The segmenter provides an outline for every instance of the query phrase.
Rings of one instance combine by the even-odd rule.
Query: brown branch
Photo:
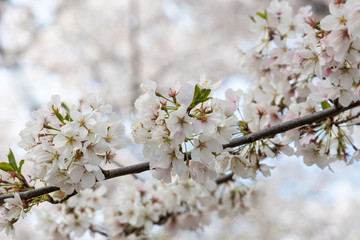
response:
[[[59,190],[59,188],[54,186],[47,186],[39,188],[32,190],[31,190],[24,192],[20,192],[19,194],[21,198],[25,200],[40,196],[46,194]],[[13,198],[15,196],[12,194],[3,194],[5,195],[0,195],[0,205],[2,205],[3,204],[5,199],[9,198]]]
[[[234,139],[227,144],[223,145],[224,148],[240,146],[244,144],[250,143],[258,140],[273,136],[304,125],[314,123],[319,121],[336,115],[347,110],[360,106],[360,101],[356,101],[351,103],[348,107],[336,106],[331,107],[325,110],[282,123],[257,132]],[[109,179],[125,175],[140,173],[146,171],[150,169],[149,162],[142,163],[133,165],[126,167],[109,170],[103,170],[104,176],[105,174],[105,179]],[[50,186],[46,186],[41,188],[19,193],[21,198],[26,200],[35,197],[49,193],[59,190],[59,187]],[[13,194],[6,194],[4,195],[0,195],[0,205],[4,204],[4,199],[13,197]],[[220,181],[221,178],[216,181]]]
[[[221,177],[220,177],[215,180],[216,184],[221,184],[226,182],[229,181],[233,180],[234,173],[230,173],[225,175]]]
[[[360,117],[360,112],[358,112],[358,113],[345,119],[335,121],[334,123],[335,125],[339,125],[353,120],[359,117]]]
[[[145,181],[145,180],[141,178],[134,174],[132,174],[132,178],[133,176],[134,178],[143,182]],[[112,161],[112,163],[113,163],[122,169],[123,168],[125,167],[121,164],[115,161]],[[106,170],[102,170],[105,176],[109,173],[106,173],[104,172],[108,170]],[[148,166],[144,165],[145,168]]]
[[[150,169],[149,164],[149,162],[144,162],[146,163],[142,163],[120,168],[109,170],[103,170],[103,174],[105,175],[105,180],[120,176],[138,173],[146,171]],[[53,186],[44,186],[46,187],[41,187],[36,189],[24,192],[20,192],[19,194],[21,198],[25,200],[29,199],[46,194],[51,193],[55,191],[60,190],[60,188]],[[13,198],[13,194],[3,194],[5,195],[0,195],[0,205],[4,204],[4,199],[9,198]],[[75,195],[76,194],[75,190],[74,192],[64,198],[68,198]]]
[[[50,202],[53,204],[60,204],[64,202],[73,196],[74,196],[78,193],[75,189],[72,193],[67,195],[63,198],[59,200],[51,200]]]
[[[104,230],[100,229],[101,228],[94,225],[91,225],[89,229],[92,233],[97,233],[106,237],[108,237],[108,235]]]
[[[322,111],[318,112],[308,115],[276,125],[251,134],[247,135],[234,139],[227,144],[223,145],[224,148],[240,146],[249,143],[257,141],[257,140],[275,136],[277,134],[282,133],[295,128],[300,127],[304,125],[314,123],[327,118],[332,117],[340,113],[353,108],[360,106],[360,101],[355,101],[357,102],[352,102],[349,106],[345,107],[339,106],[334,106]]]

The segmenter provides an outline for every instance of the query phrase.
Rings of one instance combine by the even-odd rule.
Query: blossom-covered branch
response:
[[[150,163],[147,162],[133,165],[127,167],[123,167],[115,169],[109,170],[103,170],[104,176],[105,174],[105,179],[109,179],[120,176],[138,173],[148,170],[149,170],[149,164]],[[44,186],[46,187],[42,187],[24,192],[20,192],[19,194],[22,199],[26,200],[56,191],[61,189],[59,187],[51,186]],[[4,195],[0,195],[0,204],[4,204],[4,199],[13,197],[13,194],[2,194]]]
[[[241,66],[248,71],[251,85],[246,91],[230,88],[225,91],[225,98],[218,98],[215,92],[221,85],[221,81],[213,83],[204,73],[198,81],[189,82],[194,87],[192,96],[182,91],[179,82],[170,86],[167,93],[162,92],[155,81],[145,80],[140,86],[144,93],[135,101],[136,112],[131,116],[133,121],[132,132],[135,143],[143,146],[143,155],[149,162],[108,170],[104,170],[125,145],[122,138],[126,129],[110,106],[97,96],[91,96],[80,102],[80,106],[66,104],[60,101],[60,96],[53,96],[52,101],[44,108],[33,112],[32,119],[20,133],[21,139],[19,146],[28,151],[18,164],[10,150],[7,162],[0,162],[0,169],[8,174],[8,179],[0,179],[0,229],[12,230],[15,223],[34,206],[45,201],[55,204],[60,203],[55,211],[54,227],[44,229],[49,236],[66,238],[79,237],[87,230],[97,225],[92,220],[100,208],[99,202],[106,205],[106,186],[94,183],[129,174],[136,174],[152,169],[154,179],[143,181],[132,180],[131,184],[120,181],[114,201],[104,213],[105,227],[103,233],[114,239],[134,234],[143,235],[149,232],[154,224],[165,224],[167,228],[194,229],[201,227],[209,222],[211,212],[216,212],[220,216],[235,214],[246,211],[251,205],[251,190],[234,179],[255,178],[258,173],[270,177],[272,166],[267,166],[267,158],[276,158],[280,155],[301,156],[306,166],[316,165],[323,169],[336,161],[343,161],[349,164],[360,159],[359,147],[352,137],[353,130],[359,123],[359,113],[352,110],[360,105],[360,3],[355,0],[333,1],[330,5],[330,15],[319,21],[313,18],[310,7],[301,8],[295,13],[288,3],[273,0],[268,8],[252,17],[254,28],[259,34],[258,45],[245,53],[240,52]],[[21,168],[27,160],[33,163],[32,175],[26,180]],[[50,215],[46,212],[42,214],[44,221],[48,221]],[[45,187],[34,189],[38,182],[44,183]],[[62,190],[53,195],[48,194],[57,190]]]
[[[285,132],[289,130],[319,121],[336,115],[347,110],[360,106],[360,101],[351,103],[348,107],[338,106],[334,106],[325,110],[282,123],[260,131],[231,140],[228,144],[223,145],[224,148],[231,147],[235,147],[269,137],[273,136],[277,134]],[[149,162],[144,162],[146,163],[141,163],[115,169],[107,170],[103,170],[104,175],[106,180],[108,179],[131,174],[134,174],[146,171],[150,169]],[[24,192],[19,193],[20,197],[25,200],[53,192],[59,190],[59,187],[50,186],[46,186],[40,188]],[[0,195],[0,204],[3,204],[4,199],[13,197],[13,194],[6,194],[4,195]],[[223,178],[219,178],[218,182],[222,182]],[[230,176],[224,176],[227,178]]]
[[[253,142],[262,139],[273,136],[277,134],[285,132],[292,129],[317,122],[336,115],[347,110],[360,106],[360,101],[353,102],[346,107],[342,106],[334,106],[319,112],[318,112],[301,117],[267,128],[257,132],[234,139],[227,144],[223,146],[224,148],[240,146],[244,144]]]

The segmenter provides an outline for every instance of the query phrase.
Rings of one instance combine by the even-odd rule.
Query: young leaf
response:
[[[9,149],[8,159],[9,163],[11,166],[13,170],[17,171],[18,169],[17,164],[15,158],[11,149]]]
[[[199,98],[199,100],[203,102],[209,100],[207,99],[211,99],[209,98],[208,97],[211,92],[211,89],[203,89],[201,92],[201,94]]]
[[[25,161],[23,160],[25,159],[22,159],[19,164],[18,173],[21,174],[22,167]]]
[[[321,106],[323,110],[327,109],[327,108],[331,107],[329,103],[327,101],[323,101],[322,103],[321,101]]]
[[[201,90],[199,86],[198,85],[197,83],[195,86],[194,92],[193,101],[198,98],[201,94]]]
[[[52,105],[52,108],[56,116],[59,120],[61,122],[64,124],[65,124],[64,119],[64,117],[58,112],[60,111],[57,111],[54,107],[54,105]]]
[[[189,106],[187,110],[188,112],[197,105],[202,102],[204,102],[212,98],[208,97],[211,92],[211,89],[203,89],[201,90],[197,83],[195,86],[194,93],[192,101]]]
[[[70,111],[67,105],[63,102],[62,101],[61,105],[67,112],[71,112]]]
[[[267,12],[266,11],[263,13],[257,12],[256,15],[257,15],[262,18],[262,19],[267,20]]]
[[[256,23],[256,22],[253,16],[249,16],[251,20],[255,23]]]
[[[4,162],[0,162],[0,169],[6,172],[8,172],[13,171],[13,170],[12,166],[8,163]]]
[[[67,112],[64,119],[70,122],[74,121],[73,120]]]

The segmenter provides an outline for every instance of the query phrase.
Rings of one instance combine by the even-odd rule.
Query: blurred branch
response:
[[[360,112],[358,112],[358,113],[345,119],[335,121],[334,124],[337,125],[338,125],[349,122],[350,121],[351,121],[360,117]]]
[[[89,229],[92,233],[97,233],[103,236],[108,237],[108,235],[105,230],[98,226],[92,225],[91,225]]]
[[[141,81],[142,75],[141,49],[139,45],[140,25],[140,15],[139,4],[138,0],[129,0],[129,27],[128,25],[129,31],[129,36],[130,58],[130,62],[131,66],[130,73],[130,78],[132,93],[133,95],[131,105],[133,106],[135,101],[139,94],[139,82]]]
[[[58,24],[58,22],[62,14],[71,7],[77,6],[84,1],[79,1],[75,2],[68,0],[64,0],[59,2],[59,3],[54,14],[54,21],[49,25],[45,27],[43,26],[34,26],[31,32],[31,37],[29,41],[23,46],[15,50],[10,52],[4,49],[0,41],[0,55],[1,57],[0,62],[0,66],[3,66],[7,68],[16,68],[19,64],[23,55],[27,53],[33,46],[35,46],[39,39],[43,30],[47,28],[50,28]],[[29,18],[27,22],[30,22],[35,25],[35,19],[34,15],[31,10],[28,6],[18,5],[12,5],[14,6],[25,9],[27,14]],[[6,6],[11,5],[11,1],[0,5],[0,22],[1,20],[2,12],[6,10]]]
[[[215,182],[218,184],[221,184],[226,182],[229,181],[233,180],[233,178],[234,174],[232,173],[230,173],[225,175],[221,177],[218,178],[218,180],[217,178]]]

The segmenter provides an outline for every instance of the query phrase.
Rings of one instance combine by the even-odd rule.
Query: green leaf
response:
[[[266,11],[263,13],[257,12],[256,15],[257,15],[262,18],[262,19],[267,20],[267,15]]]
[[[321,102],[321,106],[324,111],[326,109],[332,106],[326,101],[322,101],[324,102]]]
[[[19,164],[18,173],[21,174],[22,167],[25,161],[23,160],[25,159],[22,159]]]
[[[211,89],[202,89],[196,84],[195,86],[194,93],[192,101],[189,106],[188,108],[188,112],[190,112],[190,110],[200,103],[204,102],[212,98],[210,97],[208,97],[211,92]]]
[[[8,163],[4,162],[0,162],[0,169],[6,172],[10,172],[14,170],[13,169],[12,166]]]
[[[202,92],[201,93],[200,100],[205,101],[207,101],[204,99],[208,99],[207,100],[211,98],[208,98],[209,94],[211,93],[211,89],[204,89],[200,91]]]
[[[67,105],[63,102],[62,101],[61,105],[67,112],[71,112],[70,111]]]
[[[64,117],[58,112],[60,111],[57,111],[54,107],[54,105],[52,105],[52,108],[56,116],[59,120],[61,122],[64,124],[65,124],[64,119]]]
[[[74,121],[73,120],[67,112],[64,119],[70,122]]]
[[[199,86],[198,85],[197,83],[195,86],[193,100],[197,99],[201,94],[201,90]]]
[[[252,20],[255,24],[256,22],[253,16],[249,15],[251,16],[249,16],[251,20]]]
[[[11,166],[13,170],[17,171],[18,169],[16,161],[12,151],[11,150],[10,148],[9,150],[8,159],[9,163]]]

